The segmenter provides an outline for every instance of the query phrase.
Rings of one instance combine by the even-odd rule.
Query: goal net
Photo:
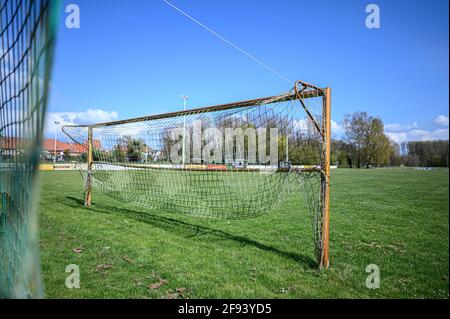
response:
[[[54,11],[49,0],[0,0],[0,298],[19,298],[42,297],[43,293],[40,276],[37,235],[36,196],[36,168],[39,159],[41,138],[42,136],[52,55],[52,48],[54,32]]]
[[[253,217],[268,213],[291,193],[304,195],[312,219],[316,256],[322,264],[327,234],[325,230],[328,205],[329,149],[329,120],[326,116],[328,89],[322,89],[299,80],[293,89],[288,92],[275,96],[184,111],[92,125],[72,125],[63,127],[63,131],[85,151],[79,157],[79,166],[85,181],[86,206],[91,205],[91,188],[95,187],[111,197],[127,203],[161,212],[176,212],[194,216],[223,219],[237,219]]]

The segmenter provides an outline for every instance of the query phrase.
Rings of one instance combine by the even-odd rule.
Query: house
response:
[[[15,156],[21,153],[20,151],[22,150],[24,146],[23,144],[23,140],[19,138],[11,137],[0,137],[0,156],[4,156],[11,157]]]
[[[87,141],[83,144],[62,142],[56,139],[56,146],[55,143],[55,139],[47,138],[43,140],[42,151],[43,157],[47,158],[53,158],[55,153],[56,148],[57,159],[63,160],[65,150],[66,152],[67,150],[70,156],[77,157],[87,153],[88,148],[87,145]],[[96,149],[101,149],[102,147],[100,140],[93,140],[93,147]]]
[[[68,149],[69,149],[69,143],[62,142],[58,140],[46,138],[47,139],[43,139],[42,146],[42,153],[46,155],[50,155],[50,153],[52,157],[55,153],[58,155],[63,155],[64,151]]]
[[[68,151],[71,156],[77,157],[83,154],[87,153],[87,140],[84,145],[73,142],[73,143],[64,142],[57,140],[50,138],[44,138],[42,142],[42,153],[41,157],[45,159],[53,159],[56,151],[58,161],[64,159],[64,152]],[[15,156],[23,152],[27,147],[27,142],[32,142],[32,140],[28,139],[12,137],[0,137],[0,156],[4,156],[11,157]],[[102,147],[100,140],[93,140],[93,147],[96,149],[101,149]]]

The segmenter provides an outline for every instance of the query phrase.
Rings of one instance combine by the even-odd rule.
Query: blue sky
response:
[[[173,4],[251,54],[292,81],[301,79],[333,90],[332,117],[339,133],[339,123],[347,112],[365,111],[382,119],[386,125],[385,131],[395,140],[448,138],[449,75],[448,4],[447,0],[411,1],[311,0],[307,1],[219,0],[168,0]],[[183,108],[180,93],[189,95],[188,107],[204,106],[276,94],[289,90],[291,85],[184,16],[162,1],[76,0],[64,1],[60,13],[60,20],[53,72],[48,123],[58,120],[65,123],[86,123],[172,111]],[[371,3],[379,4],[381,14],[381,29],[369,29],[365,27],[366,6]],[[80,29],[66,29],[65,24],[66,14],[63,9],[70,2],[80,6]],[[46,134],[52,134],[55,128],[49,123]]]

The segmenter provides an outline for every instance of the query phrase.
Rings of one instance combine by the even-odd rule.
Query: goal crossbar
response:
[[[324,96],[325,89],[311,86],[307,84],[309,89],[298,93],[294,92],[290,92],[286,94],[265,97],[228,103],[210,106],[201,107],[190,109],[145,116],[128,119],[104,122],[86,125],[64,125],[62,129],[66,127],[96,127],[109,126],[135,122],[149,121],[192,114],[193,113],[202,112],[204,113],[229,110],[262,104],[275,100],[278,102],[283,102],[295,100],[312,98],[313,97]],[[300,82],[303,83],[307,82]]]

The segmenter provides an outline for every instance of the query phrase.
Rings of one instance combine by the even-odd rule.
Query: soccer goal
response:
[[[92,125],[78,125],[64,126],[63,131],[74,141],[85,149],[78,164],[85,181],[85,206],[90,206],[93,186],[115,199],[131,204],[162,212],[177,212],[194,216],[224,219],[237,219],[253,217],[268,213],[277,205],[283,202],[288,194],[293,193],[304,196],[312,219],[316,255],[321,268],[328,268],[330,148],[330,89],[318,87],[298,80],[290,91],[274,96],[176,112]]]
[[[37,188],[36,179],[47,100],[57,13],[55,3],[49,0],[24,0],[20,1],[0,0],[0,298],[26,298],[43,296],[38,253],[36,198]]]

